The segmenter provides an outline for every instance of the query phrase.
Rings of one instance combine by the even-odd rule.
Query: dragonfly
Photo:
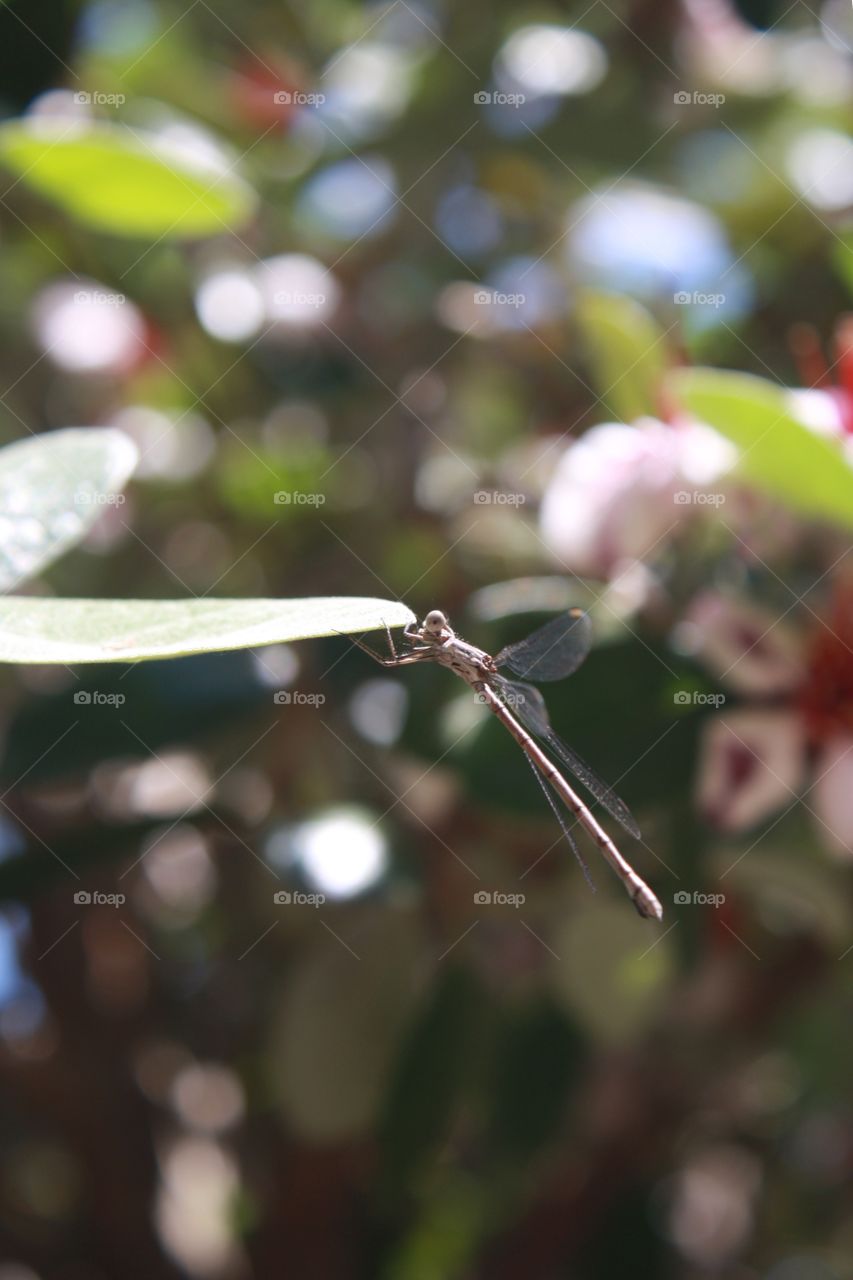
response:
[[[663,908],[654,893],[626,860],[586,804],[567,781],[564,770],[568,770],[632,838],[641,839],[640,830],[626,803],[553,730],[542,693],[526,681],[547,682],[563,679],[574,673],[585,659],[592,644],[592,626],[587,612],[573,607],[521,640],[502,649],[495,657],[461,639],[450,626],[447,616],[437,608],[428,612],[420,624],[412,623],[403,632],[406,647],[399,652],[390,629],[386,627],[389,656],[379,654],[358,639],[354,642],[385,668],[395,668],[426,661],[447,667],[464,680],[513,736],[528,760],[565,837],[589,880],[589,871],[555,799],[555,794],[584,828],[621,881],[640,916],[661,920]],[[510,679],[499,673],[499,667],[522,679]]]

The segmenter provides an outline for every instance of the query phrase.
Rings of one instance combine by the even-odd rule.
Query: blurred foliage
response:
[[[33,576],[81,540],[102,513],[104,501],[114,501],[134,466],[137,455],[134,443],[117,431],[61,431],[44,438],[25,439],[0,451],[0,489],[3,511],[0,581],[5,592]]]
[[[796,512],[849,526],[853,520],[853,472],[834,442],[815,434],[788,410],[784,394],[761,378],[692,369],[681,374],[676,383],[677,393],[700,419],[718,428],[744,450],[740,470],[743,476]]]
[[[182,157],[167,153],[162,157],[157,154],[157,142],[129,130],[101,125],[75,138],[75,129],[60,121],[55,132],[42,127],[37,133],[17,125],[7,125],[0,136],[0,158],[28,184],[53,199],[72,216],[102,231],[141,236],[182,238],[209,234],[246,220],[252,208],[249,190],[235,178],[201,168],[201,174],[189,165],[179,168]]]
[[[3,653],[0,842],[0,1058],[3,1087],[0,1280],[145,1280],[170,1276],[434,1280],[714,1276],[715,1280],[843,1280],[851,1259],[849,1062],[853,719],[853,592],[848,574],[853,390],[850,6],[679,2],[544,6],[125,0],[11,0],[0,7],[1,496]],[[445,669],[382,670],[335,630],[378,629],[441,607],[463,637],[493,653],[573,602],[591,611],[597,645],[579,674],[545,689],[553,724],[633,807],[644,835],[623,849],[665,903],[661,928],[640,920],[581,833],[596,892],[587,887],[513,741]]]
[[[394,601],[354,597],[313,597],[303,600],[196,599],[180,600],[37,600],[25,598],[8,598],[0,631],[0,657],[3,661],[25,663],[114,662],[183,656],[195,652],[220,651],[335,634],[346,634],[406,625],[413,620],[410,611]]]

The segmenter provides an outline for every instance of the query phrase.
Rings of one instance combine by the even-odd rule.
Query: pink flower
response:
[[[804,764],[804,740],[797,721],[786,711],[737,710],[714,716],[704,732],[700,754],[698,800],[700,809],[708,821],[721,830],[730,832],[749,829],[795,799]]]
[[[617,566],[649,556],[668,535],[703,508],[701,493],[730,467],[736,458],[736,450],[712,429],[697,423],[671,425],[652,419],[642,419],[632,425],[606,423],[590,429],[564,452],[544,495],[539,519],[543,539],[556,558],[575,573],[604,578],[611,576]]]
[[[705,729],[700,756],[698,800],[708,820],[723,830],[734,832],[751,828],[780,810],[802,801],[813,814],[821,837],[833,851],[853,854],[853,590],[841,587],[830,619],[815,623],[810,636],[757,606],[708,592],[693,602],[684,631],[695,639],[697,651],[724,684],[753,699],[752,704],[714,715]]]
[[[807,324],[798,324],[791,330],[790,345],[806,388],[790,390],[788,394],[791,413],[817,434],[845,440],[847,459],[853,463],[853,450],[850,446],[853,438],[853,316],[845,315],[838,320],[834,333],[835,362],[831,369],[824,355],[817,330]]]

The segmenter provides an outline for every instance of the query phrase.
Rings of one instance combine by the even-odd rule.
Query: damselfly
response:
[[[624,858],[583,801],[577,795],[540,743],[566,767],[602,806],[633,837],[640,839],[639,827],[627,806],[553,730],[541,693],[531,685],[503,677],[497,669],[501,666],[514,675],[539,682],[559,680],[572,674],[586,658],[591,645],[591,625],[587,613],[575,608],[544,625],[525,639],[504,648],[494,657],[458,638],[444,613],[432,609],[420,625],[411,625],[403,632],[408,648],[398,653],[390,629],[387,633],[390,655],[384,658],[358,640],[358,644],[384,667],[397,667],[430,660],[447,667],[465,680],[511,733],[527,757],[568,842],[586,872],[586,868],[569,828],[554,800],[553,790],[588,832],[625,887],[639,913],[646,918],[662,918],[662,908],[655,895]]]

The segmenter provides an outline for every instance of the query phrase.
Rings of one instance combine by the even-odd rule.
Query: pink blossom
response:
[[[764,608],[709,590],[695,597],[686,615],[686,633],[695,639],[693,645],[716,676],[737,692],[761,696],[793,691],[801,681],[803,672],[803,653],[802,638],[786,620],[774,619]]]
[[[700,754],[698,798],[700,809],[710,822],[725,832],[749,829],[794,800],[803,772],[805,742],[801,726],[788,711],[765,711],[739,710],[714,716],[704,732]]]
[[[754,699],[752,704],[716,714],[705,727],[700,754],[698,801],[709,822],[728,832],[747,830],[801,799],[814,816],[820,836],[830,851],[853,854],[853,592],[841,587],[831,616],[801,630],[756,605],[709,592],[695,600],[683,625],[684,637],[693,639],[696,651],[724,685]]]
[[[737,451],[712,429],[696,423],[674,426],[652,419],[642,419],[632,425],[607,423],[594,427],[568,448],[561,458],[543,498],[539,521],[544,541],[557,559],[577,573],[604,578],[611,576],[615,567],[649,556],[667,536],[705,507],[699,495],[731,466]]]

